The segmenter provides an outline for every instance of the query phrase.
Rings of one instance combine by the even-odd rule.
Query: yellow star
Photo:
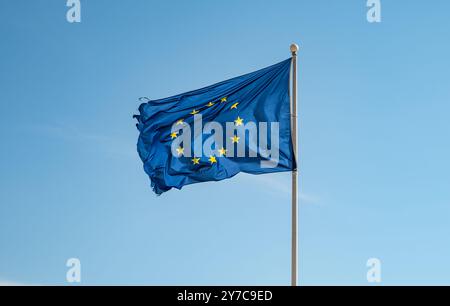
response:
[[[211,164],[217,163],[216,157],[214,156],[210,156],[209,160]]]
[[[209,107],[211,107],[215,104],[213,102],[209,102],[206,106]]]
[[[225,156],[227,154],[227,150],[223,148],[219,149],[221,150],[218,150],[220,156]]]
[[[195,165],[199,165],[200,159],[201,158],[196,158],[195,156],[192,160],[192,163]]]
[[[183,125],[184,124],[184,120],[182,119],[181,119],[177,121],[176,124],[177,125]]]
[[[239,137],[236,135],[235,135],[232,137],[231,138],[233,142],[233,145],[235,143],[239,143],[240,137]]]
[[[238,116],[238,117],[235,121],[235,125],[238,126],[242,126],[243,124],[243,119]]]
[[[176,150],[178,154],[178,156],[184,155],[184,148],[180,147],[176,149]]]
[[[227,102],[227,97],[225,97],[221,99],[221,103]]]
[[[232,105],[230,109],[237,109],[237,107],[239,104],[240,103],[236,103]]]
[[[200,112],[194,109],[190,114],[193,115],[195,115],[199,113]]]
[[[172,134],[170,135],[172,139],[178,138],[177,137],[177,132],[172,132],[174,133],[170,133]]]

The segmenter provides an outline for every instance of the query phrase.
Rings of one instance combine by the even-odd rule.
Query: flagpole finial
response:
[[[290,49],[291,52],[293,56],[296,55],[297,55],[298,50],[299,52],[299,47],[298,45],[294,43],[295,44],[291,44]]]

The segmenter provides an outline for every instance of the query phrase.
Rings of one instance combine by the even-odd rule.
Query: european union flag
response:
[[[259,174],[296,170],[296,165],[291,136],[291,120],[289,86],[291,58],[275,65],[201,89],[159,100],[150,100],[140,105],[137,126],[140,134],[137,146],[138,152],[144,164],[144,169],[150,178],[153,191],[159,195],[173,188],[180,189],[186,185],[210,181],[218,181],[233,177],[240,172]]]

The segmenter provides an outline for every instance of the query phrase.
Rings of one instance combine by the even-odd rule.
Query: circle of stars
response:
[[[217,104],[223,104],[228,102],[228,97],[224,97],[220,99],[220,102],[215,102],[211,101],[204,106],[209,109]],[[239,116],[234,120],[235,127],[244,126],[244,119]],[[213,165],[218,163],[217,156],[211,155],[208,159],[209,165]],[[218,154],[218,157],[226,157],[228,150],[222,147],[221,149],[217,150]],[[191,160],[192,165],[200,165],[202,159],[194,156]],[[182,157],[185,153],[183,147],[178,147],[176,150],[178,157]],[[236,135],[232,135],[234,136],[229,138],[231,139],[233,144],[238,144],[241,138]],[[240,103],[236,102],[229,107],[229,111],[238,110]],[[202,109],[193,109],[190,113],[190,115],[194,116],[201,113]],[[176,126],[185,125],[185,119],[183,118],[178,120],[175,124]],[[178,132],[172,132],[170,135],[172,141],[178,137]]]

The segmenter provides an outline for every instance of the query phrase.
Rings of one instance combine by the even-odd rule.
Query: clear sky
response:
[[[73,257],[81,259],[83,284],[216,285],[288,285],[290,280],[290,177],[288,173],[262,176],[241,175],[227,181],[194,185],[156,197],[151,190],[135,148],[138,135],[132,115],[137,113],[138,97],[160,98],[194,89],[274,64],[289,57],[289,44],[300,43],[299,66],[301,199],[300,204],[300,284],[366,284],[366,261],[374,256],[382,261],[382,284],[450,284],[450,218],[449,67],[450,1],[382,1],[382,22],[374,25],[366,21],[366,0],[339,1],[319,0],[212,1],[82,0],[82,22],[74,25],[66,22],[66,0],[1,0],[0,5],[0,283],[47,284],[66,284],[66,260]]]

